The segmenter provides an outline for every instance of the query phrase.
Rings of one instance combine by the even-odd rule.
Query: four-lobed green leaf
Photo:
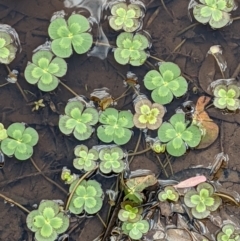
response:
[[[100,140],[106,143],[108,143],[112,142],[112,141],[118,145],[122,145],[127,143],[130,139],[132,135],[132,131],[128,129],[133,127],[134,126],[133,121],[133,114],[129,111],[119,111],[113,108],[107,108],[106,110],[101,113],[98,121],[104,125],[99,126],[97,130],[97,135]]]
[[[73,51],[72,46],[78,54],[82,54],[87,52],[91,48],[93,41],[92,35],[86,31],[90,31],[90,25],[88,19],[83,16],[79,14],[74,14],[69,17],[67,21],[61,17],[54,20],[50,23],[48,30],[49,35],[53,40],[51,44],[51,48],[54,54],[59,57],[63,58],[67,58],[71,56]]]
[[[175,189],[171,186],[166,186],[163,191],[161,191],[158,195],[158,199],[163,202],[164,201],[168,200],[173,201],[177,201],[179,199],[179,195]]]
[[[4,64],[8,64],[12,62],[15,58],[17,50],[18,49],[14,46],[12,37],[11,36],[11,35],[3,31],[0,31],[0,63]]]
[[[217,241],[240,241],[240,236],[239,232],[236,232],[236,227],[232,224],[228,223],[230,224],[227,224],[222,227],[222,231],[218,233],[217,237]]]
[[[114,4],[111,8],[111,12],[112,16],[110,16],[109,21],[110,26],[115,30],[119,30],[122,29],[126,32],[133,32],[137,30],[141,25],[141,21],[140,19],[143,14],[143,13],[140,6],[136,4],[131,4],[127,5],[126,3],[116,3],[118,4]]]
[[[69,219],[67,215],[60,211],[59,205],[55,202],[50,200],[46,200],[46,201],[41,202],[38,208],[38,210],[31,211],[28,215],[26,220],[27,226],[31,231],[35,233],[35,237],[36,241],[53,241],[57,239],[58,235],[65,232],[69,226]]]
[[[69,210],[73,213],[75,214],[79,214],[83,212],[84,211],[89,214],[93,214],[98,212],[101,208],[103,204],[103,192],[101,186],[97,181],[93,180],[83,180],[78,186],[75,191],[73,195],[69,206]],[[74,188],[78,181],[77,179],[76,181],[71,184],[69,191],[72,192]]]
[[[112,173],[110,172],[118,173],[122,172],[124,170],[125,166],[124,161],[122,160],[124,156],[123,150],[121,148],[117,147],[113,147],[111,148],[105,148],[101,149],[100,154],[99,152],[99,157],[101,161],[100,164],[100,169],[102,173],[107,174]]]
[[[122,225],[122,227],[123,233],[128,234],[131,239],[136,240],[140,240],[142,238],[143,234],[147,233],[150,227],[148,222],[145,220],[140,220],[138,221],[133,223],[129,222],[124,222]]]
[[[61,116],[60,115],[59,123],[59,127],[62,133],[63,133],[67,135],[73,133],[76,139],[80,140],[84,140],[89,139],[93,131],[93,129],[92,125],[95,125],[98,121],[98,111],[94,108],[85,108],[85,111],[84,109],[84,105],[79,101],[71,101],[69,102],[68,102],[65,108],[65,115]]]
[[[206,218],[210,213],[210,211],[215,211],[220,205],[222,201],[220,197],[214,194],[214,191],[213,186],[207,183],[202,183],[197,186],[196,191],[195,190],[191,190],[186,193],[184,197],[184,201],[187,206],[191,208],[191,211],[194,217],[199,219]]]
[[[200,0],[201,3],[194,6],[193,11],[193,15],[197,21],[204,24],[209,23],[212,28],[216,29],[221,28],[227,25],[231,20],[229,12],[231,12],[235,7],[235,5],[234,0]]]
[[[83,145],[79,145],[75,147],[74,152],[74,153],[76,157],[73,161],[73,166],[77,169],[87,171],[85,172],[93,170],[96,166],[97,165],[96,162],[98,159],[98,151],[94,149],[90,149],[90,151],[87,146]]]
[[[238,86],[234,85],[227,85],[229,86],[221,85],[217,85],[214,89],[213,93],[214,95],[214,103],[213,101],[214,106],[220,109],[227,109],[231,111],[235,111],[235,110],[239,109],[240,105],[239,97],[240,95],[240,90]]]
[[[8,156],[12,156],[14,155],[16,159],[21,160],[25,160],[31,157],[33,153],[33,146],[37,145],[38,139],[38,134],[33,128],[29,127],[26,128],[24,124],[22,123],[15,123],[10,125],[7,129],[7,133],[8,137],[1,141],[1,149],[4,154]]]
[[[56,57],[54,59],[54,55],[49,51],[45,50],[41,50],[33,54],[32,59],[32,63],[28,63],[28,64],[25,70],[24,75],[28,83],[33,84],[37,84],[40,90],[48,92],[53,90],[58,86],[59,82],[58,76],[59,77],[61,77],[65,75],[67,70],[67,66],[66,62],[62,58]]]
[[[117,47],[114,51],[114,57],[116,61],[120,64],[124,65],[128,63],[129,63],[134,66],[139,66],[143,64],[146,60],[147,58],[147,54],[145,50],[149,46],[149,42],[147,38],[143,35],[138,33],[134,34],[124,32],[119,35],[118,36],[116,41]]]
[[[133,223],[139,221],[141,218],[141,214],[143,211],[144,210],[140,207],[138,207],[139,205],[130,201],[126,201],[121,203],[121,209],[119,210],[118,217],[122,222],[131,222]]]
[[[171,62],[162,62],[159,67],[159,71],[154,70],[150,70],[145,76],[144,79],[144,83],[145,87],[149,90],[152,90],[151,96],[154,101],[155,102],[163,105],[166,104],[170,103],[173,99],[174,95],[176,97],[180,97],[186,93],[187,91],[188,85],[186,79],[181,76],[181,71],[179,67],[175,64]]]
[[[170,123],[166,122],[163,123],[158,130],[158,136],[161,142],[167,142],[166,148],[167,152],[173,156],[177,156],[175,157],[181,156],[186,152],[187,146],[191,147],[195,147],[200,143],[201,139],[201,133],[200,129],[196,126],[192,125],[188,127],[187,128],[187,124],[185,121],[185,115],[181,113],[180,113],[173,115],[170,119]]]

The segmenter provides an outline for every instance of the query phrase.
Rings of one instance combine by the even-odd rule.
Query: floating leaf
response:
[[[201,176],[192,177],[185,180],[181,182],[176,185],[174,185],[174,188],[184,188],[193,187],[201,183],[206,181],[207,180],[205,176],[201,175]]]

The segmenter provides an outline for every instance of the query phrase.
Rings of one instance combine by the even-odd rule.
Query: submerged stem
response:
[[[13,200],[0,193],[0,197],[2,198],[7,202],[13,204],[17,206],[24,211],[28,213],[29,213],[31,212],[20,204]]]
[[[0,88],[9,84],[9,82],[7,82],[1,85],[0,84]]]
[[[36,164],[33,159],[34,158],[30,158],[31,161],[34,166],[41,175],[47,180],[51,183],[56,186],[66,194],[68,194],[68,193],[65,189],[55,182],[46,176],[45,175]]]
[[[176,37],[182,34],[188,30],[195,27],[196,26],[200,24],[201,23],[196,22],[196,23],[190,25],[182,30],[176,34]]]
[[[147,152],[152,149],[150,148],[152,147],[149,147],[141,151],[132,153],[129,153],[128,156],[133,156],[142,154]]]
[[[14,77],[16,80],[16,82],[15,82],[22,95],[26,102],[28,102],[28,99],[20,85],[17,80],[17,76],[14,74],[12,72],[8,66],[9,65],[5,65],[8,71],[10,78],[11,76]]]
[[[71,193],[70,194],[65,207],[65,210],[68,210],[68,208],[74,193],[76,190],[79,184],[88,176],[94,172],[97,168],[96,166],[96,168],[90,171],[89,171],[82,176],[75,185]]]
[[[166,177],[168,178],[169,177],[168,173],[167,173],[165,168],[162,162],[161,161],[161,160],[157,154],[156,156],[160,165],[164,172]]]
[[[116,101],[117,101],[122,98],[128,95],[125,94],[129,91],[129,90],[131,87],[130,85],[120,96],[113,100]]]
[[[79,95],[75,92],[73,90],[60,80],[59,79],[59,83],[63,85],[69,92],[71,92],[74,96],[79,97]]]
[[[107,228],[107,226],[99,214],[97,212],[97,215],[99,219],[105,228]]]
[[[164,0],[161,0],[161,2],[163,6],[163,7],[172,20],[174,20],[173,16],[172,15],[167,8],[164,2]]]
[[[160,62],[165,62],[165,61],[159,58],[155,57],[151,55],[149,57],[156,60]]]
[[[141,129],[139,135],[138,140],[133,153],[132,154],[136,153],[134,154],[136,154],[141,140],[142,134],[142,132]],[[130,165],[134,158],[134,155],[132,155],[131,159],[129,161],[129,165]]]

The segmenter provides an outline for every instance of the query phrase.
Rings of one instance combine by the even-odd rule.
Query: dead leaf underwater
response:
[[[203,130],[204,134],[200,143],[196,148],[197,149],[202,149],[207,147],[211,145],[217,138],[219,133],[219,129],[218,125],[214,123],[205,110],[204,110],[206,105],[208,104],[211,99],[210,97],[204,96],[200,96],[198,100],[196,105],[194,114],[193,115],[193,123],[197,125]]]

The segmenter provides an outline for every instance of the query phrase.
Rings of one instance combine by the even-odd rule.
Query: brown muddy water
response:
[[[66,166],[73,170],[73,148],[80,142],[73,138],[65,136],[59,131],[58,124],[59,114],[63,114],[68,99],[73,98],[72,94],[60,85],[55,91],[48,93],[41,92],[37,87],[29,84],[25,81],[23,73],[28,61],[31,60],[33,50],[48,39],[47,30],[52,14],[57,11],[64,10],[69,13],[83,9],[72,7],[70,0],[66,8],[63,0],[0,0],[0,17],[1,23],[11,25],[18,33],[22,48],[22,52],[18,52],[15,60],[10,64],[10,68],[19,70],[19,83],[26,92],[30,103],[43,98],[46,107],[37,112],[32,112],[32,106],[27,105],[16,85],[10,84],[0,88],[0,122],[7,126],[14,122],[24,122],[36,129],[39,134],[39,143],[34,149],[33,158],[44,174],[59,184],[67,191],[69,186],[64,185],[60,178],[62,167]],[[175,109],[187,100],[197,101],[198,97],[205,94],[199,83],[199,72],[209,48],[213,45],[221,45],[228,67],[227,71],[230,77],[239,64],[240,54],[240,21],[235,21],[230,25],[219,30],[213,30],[208,26],[199,25],[176,37],[177,33],[191,24],[188,15],[188,0],[171,0],[165,1],[166,6],[170,11],[172,18],[165,11],[160,0],[148,0],[144,20],[143,29],[149,32],[152,38],[151,55],[164,60],[172,61],[179,65],[182,71],[189,79],[188,93],[182,97],[167,105],[167,113],[163,120],[167,120],[175,113]],[[137,75],[142,92],[150,98],[150,92],[145,89],[142,80],[147,71],[157,64],[156,60],[149,58],[149,63],[140,67],[122,66],[115,62],[111,49],[92,49],[91,56],[74,54],[66,60],[68,64],[68,71],[62,80],[76,92],[88,97],[93,90],[97,88],[107,87],[115,99],[124,92],[123,77],[130,71]],[[219,181],[229,191],[233,190],[240,193],[239,177],[240,171],[239,157],[240,151],[240,118],[235,115],[227,116],[210,109],[209,114],[220,128],[220,133],[216,141],[209,148],[198,150],[191,150],[182,157],[170,159],[172,164],[176,179],[181,180],[196,174],[190,167],[201,165],[207,168],[214,160],[215,155],[223,151],[229,155],[229,162],[228,167],[221,175]],[[32,211],[32,204],[37,204],[44,199],[61,199],[66,202],[66,194],[43,178],[36,170],[30,161],[19,162],[14,158],[6,158],[5,165],[0,172],[0,192],[16,201]],[[25,221],[26,215],[23,211],[0,201],[0,241],[33,241],[33,234],[27,229]],[[69,240],[80,241],[91,241],[104,231],[104,227],[97,217],[74,220],[80,224],[71,232]],[[114,45],[117,33],[109,29],[104,8],[105,1],[92,0],[92,6],[88,1],[84,1],[86,8],[90,9],[95,21],[100,24],[105,34],[99,29],[101,40]],[[166,178],[155,156],[149,152],[135,157],[131,165],[131,170],[144,169],[149,169],[162,179]],[[117,103],[117,108],[133,111],[132,97],[128,96]],[[95,179],[101,182],[104,190],[108,189],[116,181],[116,177],[106,179],[98,174]],[[123,147],[128,150],[134,150],[138,137],[139,132],[135,129],[135,134],[128,144]],[[0,64],[0,85],[5,83],[7,72],[6,67]],[[107,215],[108,206],[106,197],[99,215],[105,220]],[[91,139],[83,142],[89,146],[99,144],[98,137],[94,134]],[[230,215],[239,216],[240,212],[239,208],[229,206],[228,210]],[[173,51],[185,38],[186,42],[176,51]],[[145,149],[145,143],[141,140],[139,150]],[[240,17],[240,7],[232,14]],[[152,136],[156,136],[156,132],[152,132]],[[236,78],[239,82],[240,75]],[[170,168],[166,169],[170,174]],[[187,172],[182,171],[188,168]]]

